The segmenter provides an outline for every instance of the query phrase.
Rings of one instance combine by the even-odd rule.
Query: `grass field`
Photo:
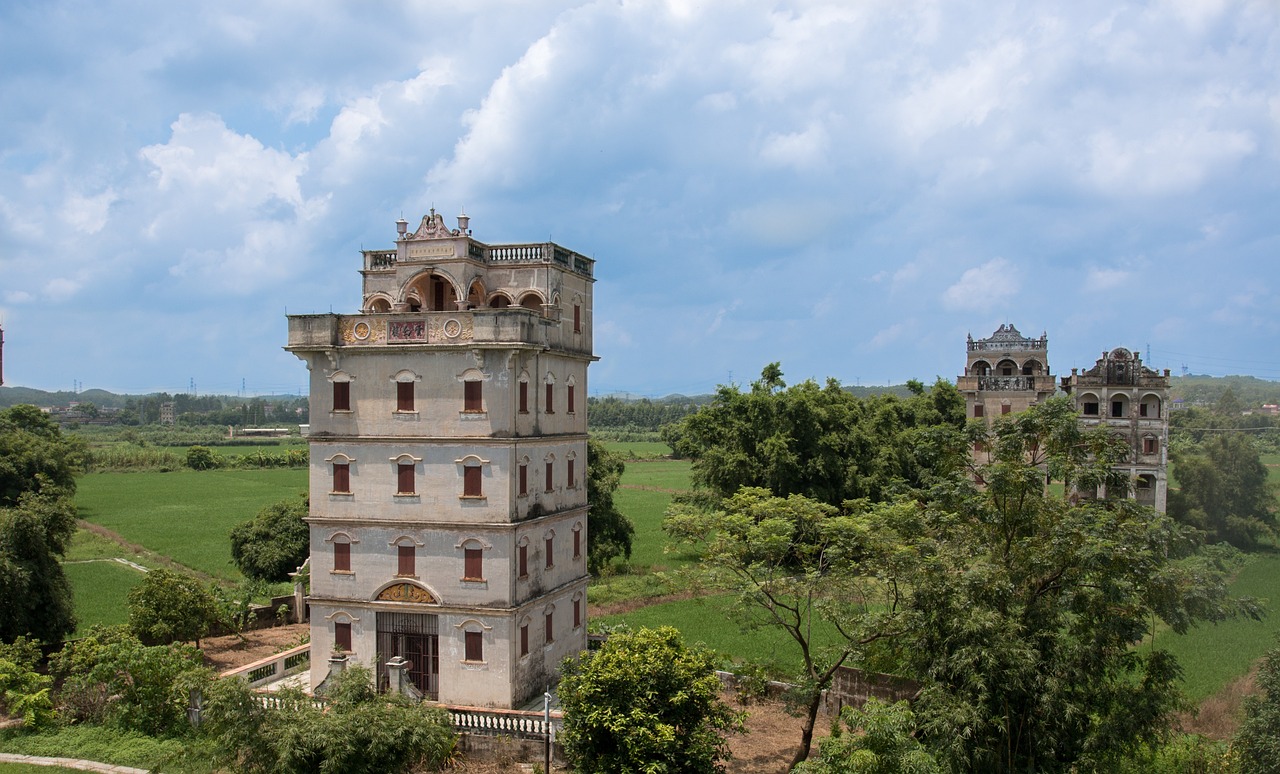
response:
[[[672,453],[671,447],[662,442],[638,441],[605,441],[604,444],[608,450],[619,454],[628,460],[665,458]]]
[[[695,599],[666,602],[648,606],[629,613],[601,617],[595,620],[606,625],[626,624],[632,628],[670,625],[678,629],[687,643],[702,643],[723,656],[725,665],[744,662],[761,665],[778,675],[793,675],[802,667],[796,643],[778,628],[766,628],[744,631],[739,623],[729,617],[725,600],[719,596]],[[815,627],[814,641],[819,647],[835,644],[837,636],[833,628],[820,624]]]
[[[1231,588],[1232,594],[1238,597],[1251,596],[1268,602],[1269,613],[1261,622],[1243,618],[1215,624],[1203,624],[1182,635],[1166,632],[1156,635],[1156,645],[1176,655],[1184,671],[1184,689],[1189,697],[1197,702],[1217,692],[1232,681],[1247,673],[1253,663],[1269,650],[1277,646],[1277,636],[1280,632],[1280,554],[1254,554],[1239,572]]]
[[[191,568],[219,578],[236,581],[243,578],[231,561],[228,533],[235,525],[252,518],[266,505],[307,492],[307,469],[267,469],[263,470],[239,470],[109,473],[82,476],[78,481],[77,502],[80,518],[111,530],[130,541]]]
[[[111,560],[91,560],[82,562],[64,564],[64,571],[73,589],[74,606],[78,629],[73,636],[84,636],[93,625],[115,625],[128,623],[127,594],[143,578],[143,573],[136,569]]]

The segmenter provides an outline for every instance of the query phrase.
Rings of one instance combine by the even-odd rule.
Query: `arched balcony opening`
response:
[[[535,293],[527,293],[520,298],[519,304],[522,308],[541,313],[542,311],[542,298]]]
[[[499,292],[494,294],[489,300],[488,304],[489,308],[498,309],[506,308],[511,306],[512,302],[509,296],[504,293]]]
[[[485,299],[487,294],[483,283],[480,279],[476,279],[471,284],[468,292],[467,301],[467,309],[473,309],[485,306]]]
[[[1148,394],[1143,396],[1139,405],[1139,416],[1142,418],[1161,418],[1162,403],[1159,396],[1152,394]]]
[[[1038,376],[1043,374],[1044,370],[1044,366],[1037,360],[1033,358],[1024,362],[1021,367],[1021,374],[1025,376]]]
[[[370,313],[386,313],[391,311],[392,307],[390,299],[384,296],[376,296],[369,299],[366,304],[366,311]]]
[[[432,272],[413,279],[406,289],[405,296],[410,312],[426,311],[452,311],[457,309],[457,293],[451,281],[446,277]]]
[[[970,374],[976,376],[986,376],[991,374],[991,367],[989,363],[983,360],[978,360],[973,363],[970,368]]]
[[[1013,360],[1005,359],[996,364],[996,375],[1003,376],[1013,376],[1018,374],[1019,367]]]

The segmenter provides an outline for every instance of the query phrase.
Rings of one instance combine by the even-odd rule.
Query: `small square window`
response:
[[[1085,416],[1097,416],[1099,413],[1099,404],[1096,402],[1084,402],[1082,411]]]
[[[980,404],[975,404],[973,408],[973,416],[976,418],[980,418],[984,417],[984,405]]]
[[[1003,404],[1001,407],[1001,414],[1004,415],[1011,413],[1011,405],[1007,404]]]
[[[1125,416],[1125,406],[1123,401],[1113,401],[1111,404],[1111,416],[1116,417],[1121,417]]]

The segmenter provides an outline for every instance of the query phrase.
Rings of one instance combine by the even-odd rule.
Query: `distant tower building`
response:
[[[159,420],[162,425],[175,425],[175,402],[161,402],[159,408]]]
[[[375,669],[380,689],[402,690],[445,703],[510,708],[519,706],[556,681],[561,660],[586,648],[587,534],[587,369],[592,360],[593,260],[553,243],[489,245],[472,238],[465,214],[451,230],[433,209],[412,234],[400,219],[395,249],[363,251],[363,306],[357,314],[290,315],[287,349],[306,362],[310,372],[311,683],[318,686],[341,662],[342,653]]]
[[[1083,427],[1104,426],[1127,440],[1131,450],[1129,459],[1120,466],[1132,480],[1132,496],[1140,503],[1152,506],[1161,513],[1165,512],[1167,503],[1167,458],[1170,373],[1167,368],[1161,374],[1144,366],[1139,355],[1124,348],[1117,348],[1103,354],[1093,368],[1081,373],[1074,367],[1070,376],[1062,378],[1062,388],[1072,397]],[[1105,490],[1086,494],[1107,497]]]
[[[958,379],[957,388],[965,398],[967,417],[980,418],[1020,412],[1052,396],[1056,389],[1055,379],[1050,373],[1047,354],[1047,335],[1042,333],[1040,338],[1026,338],[1011,324],[1002,324],[989,338],[976,340],[969,335],[967,345],[967,359],[964,375]]]

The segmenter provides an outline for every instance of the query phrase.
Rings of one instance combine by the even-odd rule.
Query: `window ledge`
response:
[[[396,573],[394,577],[403,579],[407,579],[420,580],[420,577],[416,574],[404,574]]]
[[[420,413],[416,410],[393,410],[393,417],[417,418]]]
[[[461,578],[460,583],[467,588],[476,588],[487,589],[488,585],[487,580],[482,578]]]
[[[335,570],[337,569],[329,571],[331,575],[354,576],[355,572],[351,570]]]
[[[483,421],[488,419],[488,415],[487,411],[482,411],[478,412],[472,411],[463,411],[459,413],[459,419],[463,421]]]
[[[487,500],[487,495],[460,495],[459,498],[460,500],[469,501],[482,501]]]
[[[400,499],[408,501],[415,501],[420,499],[420,495],[417,493],[396,493],[393,497],[397,499]]]
[[[331,415],[344,414],[349,415],[355,412],[351,409],[332,409],[330,412]]]
[[[332,491],[328,493],[331,499],[348,500],[354,499],[354,492],[344,492]]]

